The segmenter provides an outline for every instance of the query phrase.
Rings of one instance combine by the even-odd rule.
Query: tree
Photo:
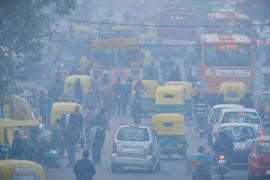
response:
[[[71,11],[75,9],[76,5],[76,0],[2,0],[0,2],[0,78],[0,100],[4,97],[7,92],[8,87],[14,86],[15,80],[20,77],[16,72],[17,67],[21,68],[28,64],[31,64],[42,61],[42,50],[45,44],[45,40],[51,38],[55,31],[57,25],[52,17],[51,19],[48,14],[45,13],[45,9],[50,9],[54,15],[67,15],[71,13]]]

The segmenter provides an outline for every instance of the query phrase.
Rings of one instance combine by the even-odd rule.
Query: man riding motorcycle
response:
[[[173,66],[174,68],[175,63],[171,58],[169,55],[165,55],[163,59],[160,63],[160,66],[161,72],[163,79],[167,79],[172,71],[173,71]]]
[[[210,165],[212,164],[211,162],[211,158],[209,154],[205,152],[205,150],[204,146],[200,146],[198,149],[198,152],[193,155],[193,164],[195,167],[193,174],[192,173],[193,179],[202,179],[200,178],[207,179],[211,179],[210,176]]]
[[[214,153],[214,163],[216,166],[216,157],[218,153],[222,152],[226,154],[228,159],[228,170],[230,170],[230,160],[231,152],[232,152],[234,148],[234,144],[232,139],[227,135],[225,131],[221,130],[218,137],[212,146],[212,149]]]

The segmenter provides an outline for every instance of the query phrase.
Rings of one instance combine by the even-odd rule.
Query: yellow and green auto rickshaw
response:
[[[53,103],[51,111],[51,123],[52,125],[55,124],[55,120],[62,117],[63,112],[64,113],[67,115],[67,121],[68,119],[70,114],[74,112],[75,110],[75,106],[79,106],[80,108],[80,110],[81,114],[83,110],[81,105],[77,103],[73,102],[56,102],[54,103]]]
[[[43,167],[39,164],[31,161],[25,160],[1,160],[0,163],[0,179],[3,180],[45,180],[45,173]]]
[[[39,126],[41,124],[36,120],[17,120],[5,119],[1,119],[0,122],[0,142],[1,148],[2,146],[1,153],[2,159],[10,159],[9,154],[11,146],[13,142],[14,136],[14,132],[18,130],[20,134],[20,138],[23,140],[23,144],[26,150],[22,155],[21,159],[33,159],[34,153],[34,149],[38,147]]]
[[[144,90],[142,96],[142,104],[141,113],[145,115],[149,113],[154,113],[155,111],[155,105],[156,91],[158,87],[158,82],[155,80],[141,80],[142,83],[144,87]],[[134,94],[135,93],[134,88],[136,81],[134,81],[132,85],[133,86],[132,90],[132,94]]]
[[[184,113],[184,99],[185,101],[184,92],[184,87],[180,85],[175,86],[167,85],[162,85],[164,86],[159,86],[157,89],[156,95],[155,106],[155,112],[156,114],[161,113]]]
[[[87,25],[81,24],[77,24],[73,26],[73,30],[72,34],[73,32],[72,36],[74,40],[78,41],[87,42],[89,39],[89,37],[92,31],[91,27]]]
[[[80,104],[73,102],[55,102],[57,103],[53,103],[51,111],[51,125],[54,125],[56,120],[56,119],[61,118],[63,113],[67,114],[66,115],[66,122],[68,125],[69,121],[69,117],[74,111],[75,113],[75,106],[79,106],[80,110],[80,113],[84,112],[83,111],[82,106]],[[81,130],[81,134],[79,143],[83,149],[85,143],[84,140],[84,134]]]
[[[152,125],[155,129],[157,133],[158,140],[160,145],[161,151],[163,155],[168,155],[168,157],[175,154],[181,155],[185,160],[186,156],[186,150],[188,146],[188,144],[185,137],[185,119],[183,115],[176,113],[163,113],[161,114],[155,114],[152,118]]]
[[[29,102],[26,98],[21,97],[17,95],[9,95],[5,100],[3,107],[3,117],[0,118],[6,119],[23,120],[34,120],[35,118],[33,115],[31,106]]]
[[[168,81],[164,84],[167,85],[182,85],[184,88],[185,99],[184,108],[184,114],[186,119],[192,119],[192,94],[191,96],[192,90],[192,84],[190,82],[182,81]]]
[[[224,95],[224,99],[226,103],[234,104],[238,104],[240,100],[244,95],[244,94],[246,91],[246,86],[243,82],[239,82],[233,81],[231,82],[227,81],[229,82],[224,82],[219,85],[219,93],[223,93]]]
[[[68,76],[65,80],[64,94],[67,94],[68,92],[68,84],[70,84],[74,85],[77,79],[80,79],[80,82],[82,86],[83,93],[84,95],[88,93],[89,89],[91,86],[91,77],[87,75],[70,75],[72,76]]]

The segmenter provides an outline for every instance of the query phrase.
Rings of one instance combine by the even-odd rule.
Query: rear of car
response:
[[[235,108],[243,108],[243,106],[242,105],[232,104],[218,104],[220,105],[216,105],[212,107],[209,118],[209,123],[207,124],[209,124],[207,136],[208,138],[208,145],[211,145],[212,143],[212,136],[213,128],[215,123],[218,122],[218,118],[222,109]]]
[[[262,178],[266,179],[270,179],[270,136],[263,136],[257,138],[253,146],[250,154],[248,160],[249,160],[248,165],[248,175],[250,180],[257,179],[262,179]]]
[[[234,144],[234,149],[231,155],[231,164],[234,165],[247,165],[248,163],[248,149],[254,141],[256,137],[256,132],[253,125],[248,123],[225,123],[227,124],[222,124],[220,129],[221,129],[233,140]]]
[[[261,93],[258,98],[256,102],[255,107],[260,116],[260,117],[263,121],[263,124],[269,124],[270,116],[270,93],[268,92],[263,92],[265,93]]]
[[[160,148],[157,139],[156,133],[154,129],[150,127],[141,125],[135,126],[122,125],[118,129],[114,139],[111,160],[111,171],[114,173],[120,169],[124,166],[137,167],[143,167],[149,169],[151,174],[154,170],[160,170],[160,163],[161,157]]]

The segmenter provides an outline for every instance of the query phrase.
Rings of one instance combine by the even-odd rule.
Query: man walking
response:
[[[93,180],[93,177],[96,173],[96,171],[92,161],[88,158],[89,156],[89,152],[88,150],[84,150],[83,153],[83,157],[82,159],[77,161],[73,169],[73,173],[74,173],[77,179],[78,180]]]
[[[75,161],[76,145],[78,144],[80,137],[80,132],[78,128],[79,127],[77,127],[73,124],[69,124],[69,126],[67,132],[66,138],[68,158],[69,164],[68,163],[67,167],[73,167]]]
[[[71,115],[70,113],[69,121],[69,125],[71,124],[75,125],[81,132],[83,129],[83,116],[80,112],[80,108],[79,106],[75,106],[74,111]]]
[[[117,110],[117,115],[120,116],[121,114],[121,106],[120,95],[122,88],[121,79],[117,79],[117,82],[113,85],[114,95],[113,110],[113,112],[114,116]]]
[[[103,148],[104,143],[105,139],[105,131],[103,127],[102,128],[102,124],[99,120],[98,123],[98,125],[91,128],[90,132],[91,138],[90,136],[92,147],[92,153],[93,163],[96,165],[100,163],[101,161],[101,151]]]

